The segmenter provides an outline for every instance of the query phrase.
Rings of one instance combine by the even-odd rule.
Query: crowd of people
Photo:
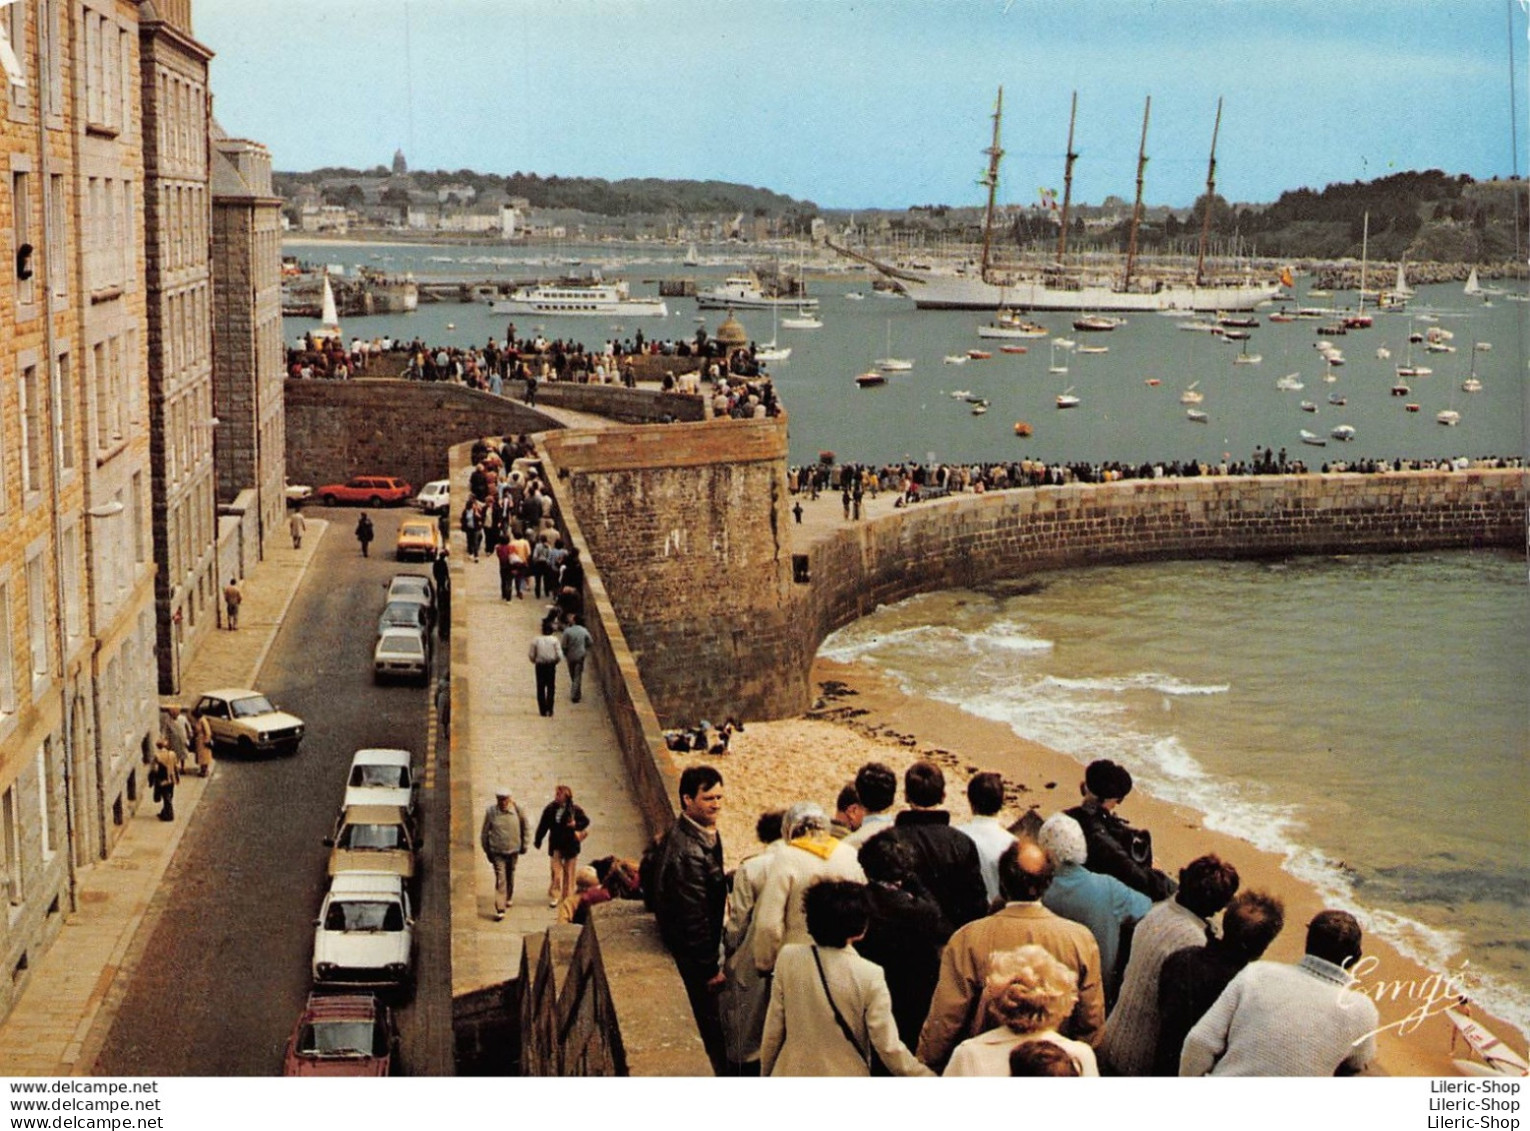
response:
[[[1370,474],[1409,471],[1452,471],[1523,467],[1524,458],[1492,456],[1430,460],[1415,459],[1330,461],[1315,469],[1281,449],[1278,453],[1267,447],[1255,450],[1247,461],[1210,463],[1193,460],[1148,461],[1136,465],[1118,462],[1050,462],[1032,459],[964,464],[929,464],[910,461],[886,464],[836,463],[828,452],[816,463],[791,467],[788,471],[789,491],[814,498],[828,490],[875,497],[882,492],[896,492],[903,504],[951,494],[1028,487],[1107,483],[1126,480],[1346,472]]]
[[[639,884],[675,961],[714,1071],[720,1075],[914,1076],[1101,1075],[1336,1075],[1359,1071],[1374,1057],[1378,1010],[1349,974],[1361,953],[1361,927],[1347,911],[1324,910],[1306,924],[1305,955],[1294,965],[1261,958],[1284,927],[1284,905],[1270,893],[1242,890],[1235,864],[1208,853],[1186,863],[1173,877],[1156,865],[1151,835],[1117,813],[1134,786],[1129,771],[1107,759],[1088,765],[1077,805],[1042,819],[1034,811],[1008,829],[998,818],[1006,795],[1001,774],[977,772],[966,787],[971,819],[959,824],[947,803],[944,772],[931,761],[915,761],[900,780],[884,763],[867,762],[828,807],[808,799],[757,816],[758,849],[727,874],[718,823],[725,797],[723,776],[713,765],[691,765],[680,774],[678,821],[644,854]]]

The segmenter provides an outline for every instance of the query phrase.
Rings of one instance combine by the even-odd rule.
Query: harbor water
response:
[[[1530,593],[1522,554],[1459,552],[1247,562],[1201,561],[1076,570],[1028,579],[1024,588],[942,592],[884,608],[831,636],[820,653],[835,660],[869,662],[889,673],[910,693],[953,704],[1078,759],[1116,758],[1153,794],[1200,809],[1211,826],[1283,856],[1286,868],[1435,971],[1466,971],[1478,1001],[1530,1032],[1530,819]]]
[[[831,637],[824,654],[878,664],[917,694],[957,704],[1075,757],[1117,757],[1153,792],[1202,810],[1211,824],[1285,856],[1287,867],[1436,970],[1471,966],[1480,1001],[1530,1032],[1530,819],[1530,593],[1522,554],[1459,553],[1238,562],[1196,562],[1068,571],[1016,592],[940,592],[882,610]],[[1315,348],[1317,321],[1271,324],[1265,307],[1246,345],[1178,327],[1192,318],[1139,315],[1111,333],[1074,332],[1071,314],[1037,317],[1053,335],[1109,350],[1084,354],[1038,338],[1017,343],[977,337],[986,313],[916,311],[908,299],[878,296],[865,275],[810,279],[824,328],[799,332],[773,326],[768,310],[737,313],[752,339],[793,347],[790,360],[770,367],[790,416],[791,460],[807,464],[829,449],[842,461],[1239,461],[1267,446],[1316,467],[1330,460],[1515,456],[1526,454],[1526,304],[1467,298],[1459,284],[1422,287],[1405,314],[1375,314],[1375,326],[1332,339],[1346,364],[1328,366]],[[558,271],[532,250],[363,245],[291,248],[311,261],[466,278],[529,279]],[[436,304],[410,314],[345,319],[346,336],[387,336],[466,346],[504,338],[508,319],[479,304]],[[598,344],[612,338],[689,339],[723,317],[673,298],[668,319],[517,319],[517,331]],[[673,248],[613,260],[611,249],[582,247],[574,271],[594,265],[631,281],[633,294],[654,294],[659,278],[692,276],[703,288],[731,271],[723,261],[686,268]],[[1452,353],[1412,345],[1412,363],[1433,368],[1402,397],[1390,394],[1413,333],[1447,329]],[[878,389],[858,389],[853,378],[887,355],[915,362]],[[1306,445],[1301,430],[1325,437],[1340,423],[1355,428],[1353,442]],[[965,393],[990,400],[988,413],[974,417]],[[1071,389],[1080,406],[1060,412],[1054,397]],[[309,327],[306,319],[286,319],[288,341]],[[1281,390],[1276,379],[1295,372],[1303,389]],[[1435,423],[1445,408],[1461,413],[1455,428]],[[1192,383],[1204,399],[1189,407],[1180,398]],[[993,357],[947,363],[977,347]],[[1025,344],[1026,354],[1002,354],[1000,344]],[[1034,427],[1030,439],[1013,434],[1021,419]],[[1206,412],[1206,424],[1187,420],[1187,407]],[[1260,364],[1234,364],[1245,348]],[[1460,388],[1474,374],[1481,392]]]

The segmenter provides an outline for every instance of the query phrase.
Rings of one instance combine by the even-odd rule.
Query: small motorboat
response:
[[[1268,320],[1272,323],[1290,323],[1296,320],[1295,316],[1284,310],[1268,315]]]
[[[1016,355],[1022,355],[1028,353],[1028,347],[1011,345],[1000,346],[1000,352],[1005,354]]]
[[[1197,388],[1199,381],[1191,383],[1180,395],[1179,399],[1181,404],[1198,404],[1203,401],[1204,395]]]
[[[780,328],[795,330],[806,330],[822,328],[823,322],[815,316],[802,311],[797,316],[780,319]]]
[[[966,399],[971,397],[972,393],[967,390],[953,390],[950,395],[954,399]]]
[[[1433,371],[1432,368],[1415,365],[1403,365],[1396,367],[1396,373],[1399,378],[1416,377],[1426,377],[1432,375]]]
[[[874,362],[876,368],[886,372],[902,372],[911,371],[914,367],[913,360],[889,357],[878,359]]]
[[[1251,335],[1249,331],[1240,329],[1222,329],[1220,335],[1224,340],[1233,341],[1245,341],[1250,339]]]
[[[1055,401],[1057,409],[1065,409],[1077,407],[1081,402],[1080,398],[1072,393],[1072,386],[1057,396]]]
[[[1376,348],[1376,357],[1381,360],[1389,359],[1392,355],[1391,350],[1384,346]]]
[[[1076,344],[1074,339],[1063,337],[1054,337],[1053,342],[1056,347],[1066,350],[1070,350],[1074,348]]]
[[[1100,315],[1087,315],[1073,320],[1072,325],[1076,331],[1085,332],[1102,332],[1113,331],[1120,323],[1116,318]]]
[[[1208,415],[1205,411],[1197,409],[1189,409],[1186,413],[1187,419],[1192,422],[1203,423],[1207,423],[1209,419]]]
[[[1347,404],[1347,398],[1344,394],[1337,392],[1328,394],[1327,400],[1330,405],[1343,406]]]
[[[1315,414],[1319,411],[1319,407],[1316,403],[1309,400],[1304,400],[1300,402],[1300,407],[1302,411]]]
[[[963,355],[945,355],[943,359],[944,363],[950,365],[963,365],[969,360],[967,356]]]
[[[1247,365],[1256,365],[1262,363],[1262,354],[1254,354],[1242,353],[1234,358],[1234,364]]]
[[[1347,442],[1354,439],[1356,431],[1352,425],[1342,424],[1336,426],[1330,430],[1330,435],[1336,440],[1342,442]]]
[[[1144,383],[1150,387],[1157,387],[1161,385],[1161,380],[1158,378],[1147,378]]]
[[[858,375],[855,379],[856,384],[863,388],[881,386],[887,384],[887,378],[884,373],[877,371],[869,371]]]
[[[1411,388],[1403,381],[1400,380],[1392,386],[1390,390],[1391,395],[1395,397],[1400,396],[1406,396],[1411,394]]]
[[[987,413],[989,409],[989,403],[985,400],[981,400],[972,405],[971,414],[975,416],[979,416]]]
[[[1487,341],[1479,341],[1474,344],[1474,350],[1481,352],[1489,352],[1492,348],[1492,343]]]
[[[1030,437],[1033,433],[1033,428],[1027,421],[1017,421],[1013,426],[1014,434],[1018,437]]]
[[[976,360],[989,359],[994,355],[989,351],[974,348],[969,350],[967,354],[968,358]]]
[[[1109,352],[1109,347],[1101,345],[1083,345],[1077,347],[1077,352],[1081,354],[1104,354]]]
[[[1300,438],[1303,443],[1313,446],[1326,446],[1327,442],[1326,438],[1322,436],[1305,429],[1301,429],[1299,433]]]
[[[847,300],[858,301],[864,300],[865,296],[862,292],[847,292],[844,296]]]
[[[970,404],[988,404],[987,399],[983,396],[971,393],[966,393],[965,400]]]
[[[1405,410],[1410,413],[1417,413],[1421,411],[1421,404],[1414,402],[1405,403]]]
[[[1303,389],[1304,385],[1298,372],[1292,372],[1278,379],[1276,383],[1276,388],[1285,391],[1299,391]]]
[[[1436,419],[1437,423],[1447,426],[1455,426],[1459,424],[1461,419],[1461,413],[1452,409],[1441,410],[1436,415]]]

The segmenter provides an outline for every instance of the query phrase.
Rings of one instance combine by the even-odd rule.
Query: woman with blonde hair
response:
[[[1077,1000],[1077,975],[1039,945],[1025,945],[1013,950],[997,952],[992,957],[979,1008],[990,1028],[956,1047],[945,1072],[946,1076],[1010,1076],[1010,1054],[1015,1047],[1028,1042],[1046,1041],[1063,1050],[1075,1063],[1081,1076],[1099,1075],[1093,1051],[1088,1044],[1060,1036],[1056,1027],[1069,1017]]]

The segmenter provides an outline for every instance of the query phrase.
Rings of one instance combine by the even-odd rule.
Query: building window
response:
[[[146,561],[147,555],[145,535],[145,524],[143,520],[142,487],[142,472],[135,472],[132,477],[129,504],[129,512],[133,527],[134,562],[141,565]]]
[[[7,580],[0,583],[0,714],[13,715],[17,709],[17,701],[12,652],[12,637],[10,615],[10,587]]]
[[[60,352],[56,358],[53,373],[54,386],[53,393],[54,403],[57,407],[57,462],[66,473],[76,467],[75,404],[71,359],[69,352]]]
[[[17,299],[20,304],[27,305],[35,302],[35,265],[31,260],[31,248],[35,245],[30,192],[31,188],[31,175],[28,171],[12,170],[13,236],[17,259]]]
[[[46,678],[49,671],[49,628],[47,615],[45,562],[42,554],[39,550],[26,561],[26,580],[28,607],[28,625],[31,665],[31,671],[35,682]]]
[[[65,634],[71,645],[81,637],[83,630],[81,603],[81,579],[79,567],[80,549],[79,527],[74,523],[62,532],[62,560],[60,567],[64,601],[64,622]]]
[[[67,252],[67,199],[64,175],[52,174],[49,178],[49,192],[47,204],[48,228],[46,235],[48,275],[48,284],[54,297],[65,298],[68,293]]]
[[[20,905],[24,899],[22,849],[22,832],[16,805],[16,788],[14,784],[0,795],[0,834],[3,838],[3,855],[0,859],[0,868],[3,872],[9,903],[14,906]]]
[[[5,23],[4,30],[21,70],[13,77],[7,69],[6,75],[11,105],[18,109],[23,109],[30,105],[30,88],[9,80],[14,78],[25,80],[26,60],[29,56],[26,33],[27,4],[15,3],[0,10]]]
[[[42,421],[42,400],[38,377],[38,366],[26,365],[21,372],[19,384],[19,409],[21,429],[21,455],[22,489],[25,496],[41,491],[43,483],[43,453],[45,442]]]
[[[40,841],[44,860],[51,859],[58,847],[56,825],[52,818],[54,799],[56,795],[57,775],[53,760],[53,742],[50,736],[45,738],[37,756],[37,765],[39,788]]]

